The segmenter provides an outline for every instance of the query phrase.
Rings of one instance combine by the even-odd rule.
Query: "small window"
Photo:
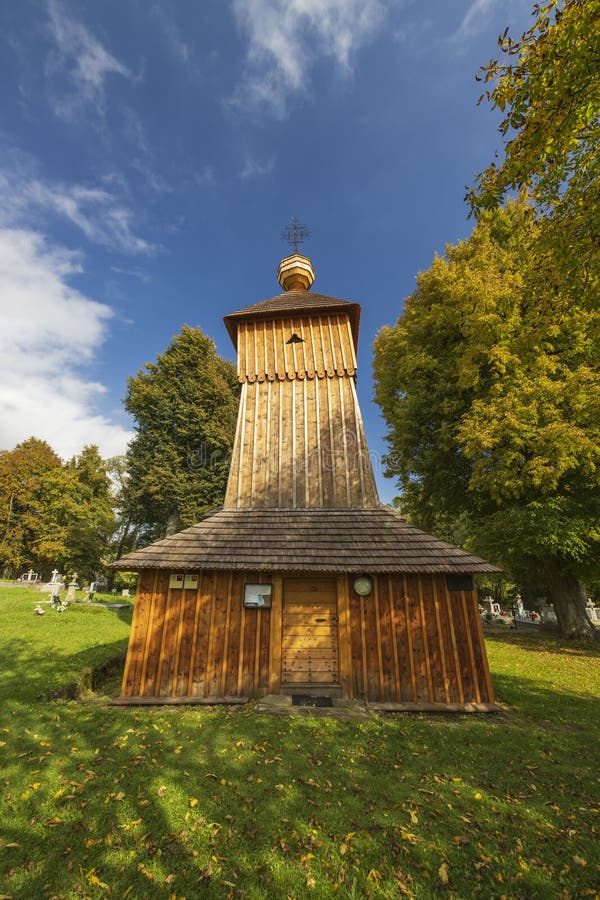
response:
[[[449,575],[445,577],[448,591],[473,591],[473,580],[471,575]]]
[[[293,333],[289,340],[285,343],[290,344],[294,344],[304,342],[304,339],[299,336],[295,333]]]

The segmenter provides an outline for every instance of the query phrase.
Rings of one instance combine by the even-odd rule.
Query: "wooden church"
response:
[[[379,501],[355,388],[360,305],[310,291],[315,274],[310,260],[296,251],[280,263],[278,278],[284,293],[227,315],[224,321],[237,352],[241,396],[236,435],[224,505],[191,527],[122,558],[114,566],[140,572],[120,703],[215,703],[279,693],[329,695],[402,709],[495,710],[495,705],[472,574],[497,571],[486,562],[411,526]]]

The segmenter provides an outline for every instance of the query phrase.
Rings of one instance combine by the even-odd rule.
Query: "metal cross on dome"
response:
[[[290,224],[285,227],[282,232],[282,238],[289,243],[290,246],[296,254],[298,251],[298,245],[307,240],[310,236],[310,231],[306,226],[298,222],[297,217],[292,217]]]

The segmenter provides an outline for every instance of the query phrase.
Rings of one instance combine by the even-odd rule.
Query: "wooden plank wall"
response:
[[[146,571],[140,578],[122,687],[122,698],[215,697],[254,696],[280,692],[282,677],[282,577],[240,572],[201,572],[197,590],[169,590],[169,572]],[[415,575],[374,577],[374,589],[368,597],[360,597],[353,591],[351,575],[336,577],[339,626],[339,678],[343,697],[379,702],[430,704],[491,704],[494,700],[475,592],[448,591],[445,576]],[[243,609],[243,594],[245,582],[272,583],[272,610]]]
[[[243,609],[244,583],[274,583],[278,580],[257,573],[209,572],[201,573],[197,590],[169,589],[169,572],[145,571],[141,576],[131,629],[121,696],[146,698],[256,696],[266,693],[269,687],[270,609]]]
[[[224,506],[228,508],[307,508],[372,507],[379,502],[355,387],[356,357],[350,320],[348,314],[330,315],[323,314],[269,321],[240,322],[238,328],[238,370],[242,388],[234,448]],[[293,334],[301,340],[288,344]]]
[[[332,315],[322,314],[310,316],[300,316],[291,314],[288,318],[268,321],[260,320],[241,321],[238,325],[238,373],[240,381],[267,381],[298,379],[343,375],[354,375],[356,371],[356,356],[350,321],[348,314]],[[300,338],[299,342],[289,343],[291,336]]]
[[[445,576],[415,575],[393,575],[374,578],[374,591],[367,597],[359,597],[352,588],[352,578],[348,578],[350,658],[341,674],[346,696],[380,702],[436,704],[495,703],[475,592],[448,591]]]
[[[237,429],[224,508],[371,508],[379,503],[353,377],[339,377],[299,381],[243,383]]]

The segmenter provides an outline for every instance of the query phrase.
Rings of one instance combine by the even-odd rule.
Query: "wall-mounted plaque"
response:
[[[182,589],[184,586],[185,574],[171,574],[169,581],[169,589]]]
[[[199,582],[199,576],[196,574],[186,574],[184,582],[184,589],[190,589],[197,590]]]
[[[244,607],[249,608],[271,608],[271,604],[272,584],[251,584],[247,583],[245,586],[244,599]]]

